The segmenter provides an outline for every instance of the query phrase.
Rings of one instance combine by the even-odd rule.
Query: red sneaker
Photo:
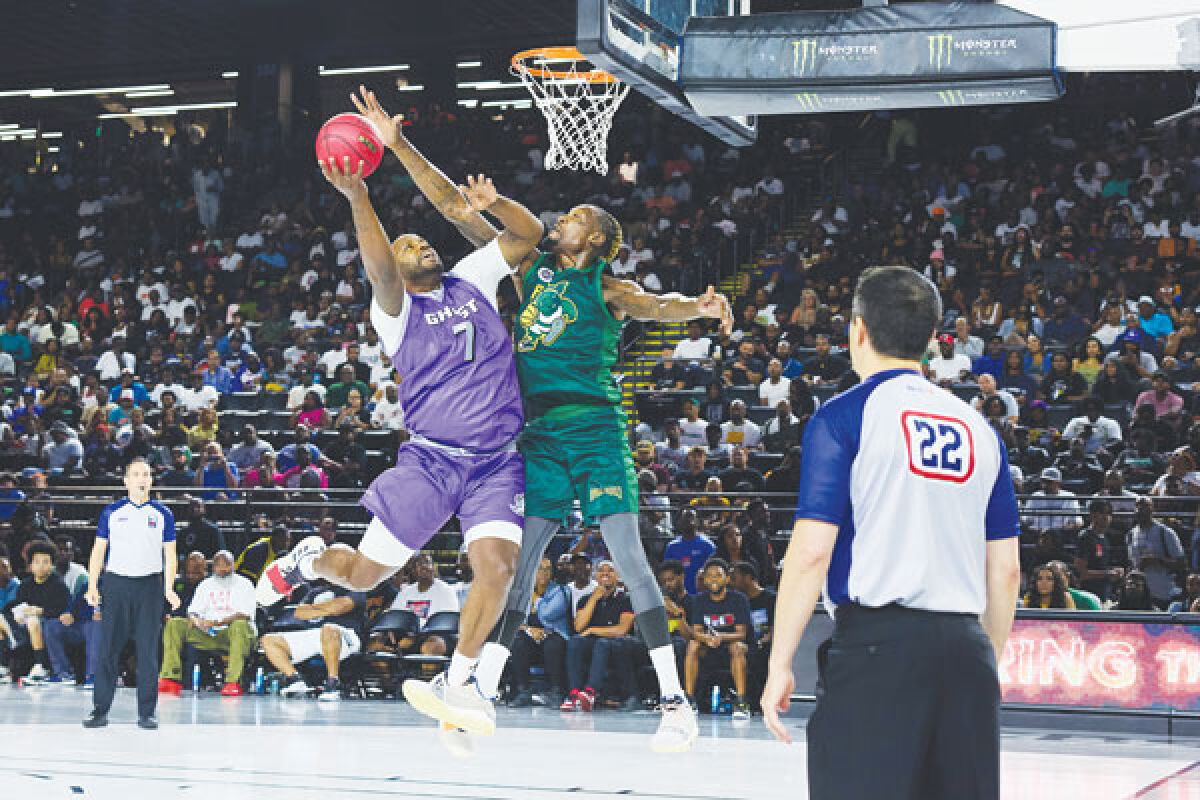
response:
[[[172,679],[160,679],[158,683],[158,693],[175,696],[181,696],[182,686],[180,682]]]
[[[238,697],[243,696],[244,692],[240,684],[231,682],[225,683],[220,692],[220,695],[224,697]]]
[[[573,712],[579,710],[580,691],[572,689],[569,694],[565,697],[560,706],[560,711],[565,712]]]
[[[593,689],[586,688],[578,693],[578,707],[580,711],[587,712],[592,712],[595,705],[595,693]]]

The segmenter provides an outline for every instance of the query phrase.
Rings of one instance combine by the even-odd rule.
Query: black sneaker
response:
[[[100,728],[108,725],[107,715],[94,711],[82,722],[83,727],[91,729],[94,728]]]
[[[150,716],[139,717],[137,724],[139,728],[150,730],[157,730],[159,726],[154,717]]]
[[[532,694],[529,690],[525,689],[516,693],[509,702],[509,706],[515,708],[522,708],[531,706],[533,703]]]

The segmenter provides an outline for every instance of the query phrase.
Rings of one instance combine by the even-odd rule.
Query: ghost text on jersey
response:
[[[428,325],[437,325],[444,322],[456,319],[465,319],[474,313],[479,313],[479,309],[477,305],[476,300],[472,298],[462,305],[457,307],[445,307],[435,312],[428,312],[423,315]]]

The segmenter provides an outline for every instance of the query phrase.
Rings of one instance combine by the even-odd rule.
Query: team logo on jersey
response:
[[[537,274],[539,280],[545,283],[549,283],[553,281],[554,274],[552,270],[547,267],[539,267]]]
[[[510,510],[517,516],[524,516],[525,502],[525,497],[524,493],[517,493],[509,506]]]
[[[150,529],[156,529],[158,524],[157,520],[153,518],[150,518],[147,520],[147,524]]]
[[[569,283],[565,282],[536,286],[525,309],[520,313],[519,322],[524,332],[518,344],[518,350],[524,352],[535,350],[539,344],[550,346],[559,338],[569,325],[578,319],[579,311],[574,302],[564,296]]]
[[[909,411],[902,414],[901,418],[909,460],[909,468],[912,473],[924,478],[962,484],[966,482],[973,473],[975,462],[974,443],[970,428],[961,420],[957,418],[923,412]]]

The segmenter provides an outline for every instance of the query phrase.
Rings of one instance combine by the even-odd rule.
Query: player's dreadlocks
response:
[[[620,224],[614,216],[605,210],[595,205],[588,205],[594,221],[605,238],[605,244],[600,248],[605,262],[611,264],[616,257],[623,242],[623,232]]]

